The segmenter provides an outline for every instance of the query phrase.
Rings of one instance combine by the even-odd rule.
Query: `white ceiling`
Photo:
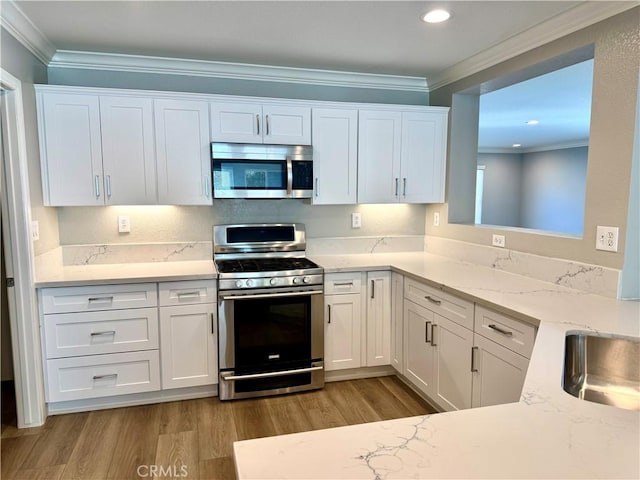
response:
[[[274,0],[142,1],[20,1],[0,0],[0,19],[6,28],[8,6],[17,7],[22,27],[43,40],[46,62],[56,50],[58,59],[85,52],[161,57],[412,77],[422,81],[416,88],[433,88],[465,76],[636,5],[636,2],[602,1],[402,1],[354,0],[350,1]],[[522,119],[559,117],[558,111],[539,109],[563,103],[568,109],[585,108],[572,90],[576,80],[565,78],[545,82],[546,101],[522,102],[531,95],[524,94],[521,87],[513,94],[501,90],[484,100],[488,123],[481,119],[480,148],[507,148],[515,142],[531,147],[542,143],[567,144],[583,140],[585,136],[584,118],[576,124],[566,122],[522,131]],[[443,24],[429,25],[419,20],[422,14],[434,7],[445,7],[452,12],[452,18]],[[514,123],[509,126],[507,109],[515,105],[519,106]],[[568,88],[554,101],[557,82],[563,82]],[[531,136],[544,131],[553,132],[553,141]],[[503,119],[499,129],[483,130],[499,117]],[[132,57],[128,65],[144,63],[147,59]],[[496,138],[495,131],[507,133],[503,138]],[[582,106],[571,105],[569,99],[576,99]],[[61,64],[53,56],[52,67]],[[299,80],[305,77],[298,71]]]

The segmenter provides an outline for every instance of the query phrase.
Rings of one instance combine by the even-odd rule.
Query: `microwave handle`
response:
[[[290,156],[286,156],[287,174],[287,196],[290,197],[292,196],[293,184],[293,168],[292,161]]]

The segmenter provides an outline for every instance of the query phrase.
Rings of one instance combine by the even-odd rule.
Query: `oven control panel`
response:
[[[239,279],[219,279],[219,290],[244,289],[267,288],[279,287],[298,286],[323,285],[323,274],[312,274],[310,275],[282,276]]]

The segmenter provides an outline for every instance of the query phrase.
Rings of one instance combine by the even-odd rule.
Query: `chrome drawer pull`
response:
[[[111,335],[115,335],[116,333],[115,329],[110,331],[94,332],[93,331],[90,335],[91,337],[96,336]]]
[[[198,291],[194,291],[190,292],[181,292],[177,293],[177,297],[179,298],[188,297],[198,297],[200,296],[200,292]]]
[[[430,302],[435,304],[436,305],[441,305],[441,300],[436,299],[432,298],[434,297],[428,296],[423,297],[428,300]]]
[[[93,376],[93,380],[97,380],[109,378],[115,378],[119,375],[117,373],[113,373],[111,374],[95,375]]]
[[[94,302],[112,302],[114,298],[113,296],[107,296],[103,297],[89,297],[88,300],[89,303]]]
[[[509,337],[513,336],[513,332],[505,330],[499,327],[494,324],[489,324],[488,327],[504,335]]]
[[[332,284],[336,287],[341,286],[353,286],[353,281],[348,281],[350,282],[335,282]]]

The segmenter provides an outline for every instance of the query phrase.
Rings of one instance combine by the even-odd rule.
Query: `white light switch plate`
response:
[[[32,241],[38,241],[40,237],[39,232],[39,222],[37,221],[32,221],[31,224],[31,237]]]
[[[433,225],[435,226],[439,226],[440,224],[440,216],[439,212],[434,212],[433,221]]]
[[[596,249],[600,250],[616,252],[618,251],[618,243],[619,227],[597,226],[596,243]]]
[[[128,216],[118,216],[118,232],[121,233],[129,233],[130,231],[130,217]]]
[[[352,228],[355,229],[361,228],[362,225],[361,220],[361,213],[357,212],[355,212],[351,214],[351,218]]]

